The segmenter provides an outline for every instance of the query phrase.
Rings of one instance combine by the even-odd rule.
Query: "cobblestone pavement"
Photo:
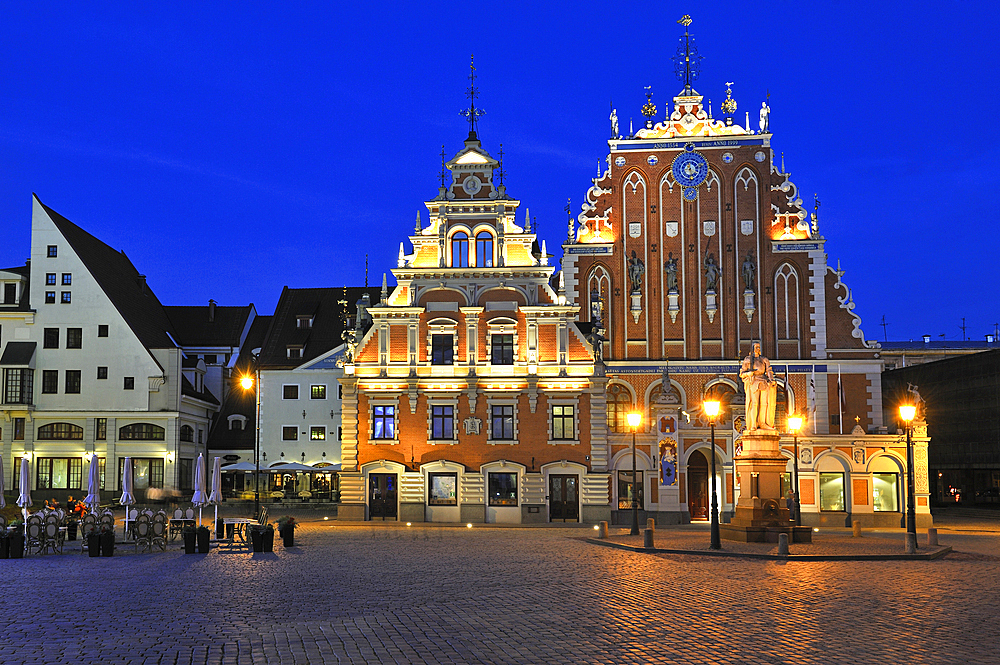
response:
[[[3,665],[59,663],[228,663],[917,663],[1000,662],[1000,648],[994,630],[1000,609],[1000,522],[939,524],[941,542],[957,551],[937,561],[844,561],[790,562],[664,554],[652,555],[595,546],[583,540],[594,532],[585,528],[509,528],[387,525],[343,526],[308,513],[296,535],[297,547],[285,550],[278,541],[271,555],[214,551],[206,555],[183,555],[176,540],[165,553],[89,558],[72,549],[65,554],[0,561],[4,618],[1,628]]]

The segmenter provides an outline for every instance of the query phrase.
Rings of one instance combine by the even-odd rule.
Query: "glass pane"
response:
[[[898,493],[898,474],[892,473],[877,473],[873,475],[873,503],[875,511],[895,512],[899,512]]]
[[[517,473],[489,473],[489,506],[517,506]]]
[[[457,505],[457,474],[429,474],[429,490],[428,505]]]
[[[844,474],[840,473],[820,473],[820,509],[823,511],[845,511],[844,485]]]
[[[52,481],[51,488],[64,489],[68,487],[68,459],[64,458],[52,459]]]
[[[148,459],[133,459],[133,489],[137,491],[147,489],[150,485],[150,464]]]

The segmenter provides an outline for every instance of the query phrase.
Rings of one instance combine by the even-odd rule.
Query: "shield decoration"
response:
[[[716,231],[716,222],[711,220],[703,222],[704,235],[710,237],[715,235]]]
[[[629,236],[633,238],[638,238],[641,234],[641,223],[637,222],[630,222],[628,228]]]
[[[753,220],[741,220],[740,225],[741,233],[746,236],[752,235],[754,228],[754,224]]]
[[[678,235],[679,227],[679,223],[676,221],[669,221],[665,223],[665,232],[668,237],[675,237]]]

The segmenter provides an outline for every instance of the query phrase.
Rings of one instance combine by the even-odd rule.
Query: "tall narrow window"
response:
[[[58,370],[43,370],[42,375],[42,394],[54,394],[58,392]]]
[[[66,343],[66,348],[71,349],[78,349],[82,348],[82,328],[67,328]]]
[[[511,334],[495,334],[491,336],[491,363],[494,365],[514,365],[514,336]]]
[[[476,267],[493,267],[493,237],[488,231],[482,231],[476,235]]]
[[[627,433],[629,429],[627,425],[626,418],[627,413],[632,409],[632,399],[631,395],[626,388],[619,384],[609,384],[607,391],[607,423],[610,431],[618,433]]]
[[[100,440],[102,441],[107,439],[107,418],[95,418],[95,440]]]
[[[43,332],[43,348],[59,348],[59,328],[45,328]]]
[[[372,434],[373,439],[395,439],[395,406],[374,406],[373,409],[372,421],[373,425]]]
[[[461,231],[454,234],[451,241],[451,267],[458,268],[469,267],[469,236],[464,232]]]
[[[453,336],[445,334],[436,334],[432,336],[432,350],[431,363],[434,365],[453,365]]]
[[[514,436],[514,409],[513,405],[497,405],[492,407],[492,424],[491,437],[496,440],[513,440]]]
[[[432,439],[441,440],[450,440],[454,438],[453,421],[453,406],[432,406]]]
[[[562,405],[554,405],[552,408],[552,434],[554,440],[573,440],[575,433],[574,423],[575,421],[574,406]]]

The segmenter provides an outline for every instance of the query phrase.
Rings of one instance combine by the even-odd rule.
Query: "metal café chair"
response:
[[[44,528],[41,516],[35,514],[28,517],[25,523],[25,551],[30,553],[33,548],[40,554],[44,547]]]
[[[90,533],[98,528],[98,520],[97,516],[91,513],[87,513],[81,520],[81,532],[83,540],[81,551],[83,553],[88,551],[88,539],[87,537]]]
[[[148,515],[142,514],[137,517],[132,526],[132,532],[135,542],[136,552],[142,547],[142,551],[150,551],[152,543],[152,526],[151,521]]]
[[[157,546],[164,552],[166,548],[166,542],[167,520],[166,515],[162,510],[153,517],[151,526],[152,530],[151,539],[151,544]]]
[[[40,552],[44,555],[50,548],[54,554],[55,552],[62,553],[63,549],[63,532],[61,531],[58,519],[46,519],[44,523],[43,528]]]

